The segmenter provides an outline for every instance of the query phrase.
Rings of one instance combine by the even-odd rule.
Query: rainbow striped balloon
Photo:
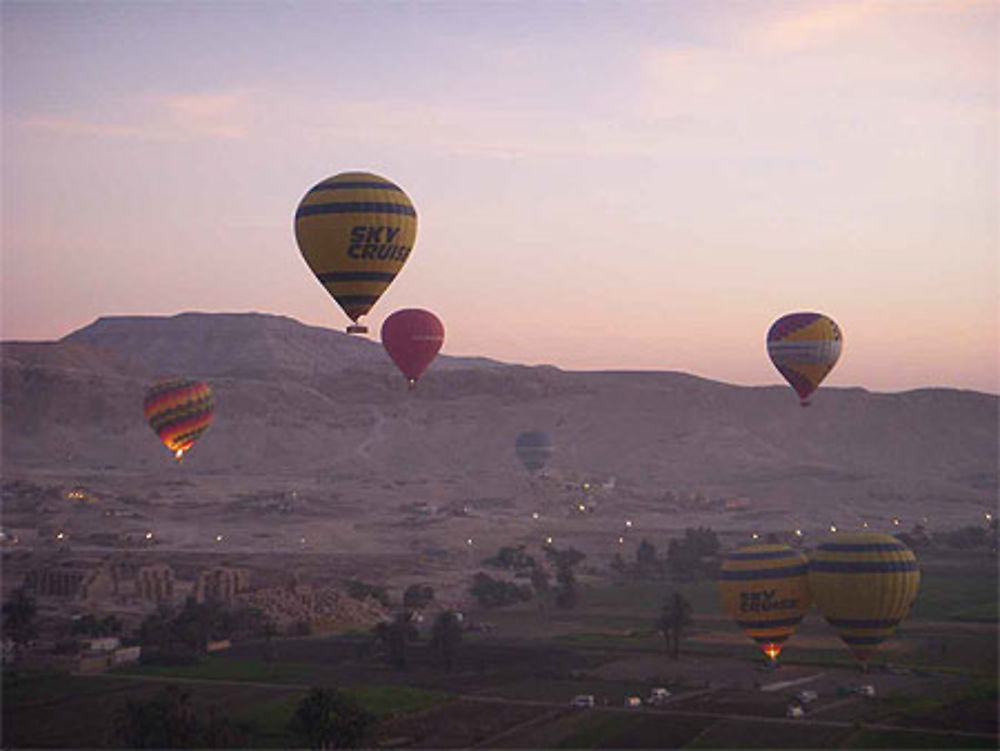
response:
[[[772,661],[778,657],[785,643],[795,631],[811,605],[811,598],[807,576],[807,560],[804,555],[785,544],[757,544],[744,547],[726,556],[722,564],[718,580],[719,591],[725,610]]]
[[[831,537],[823,541],[809,559],[809,582],[819,611],[861,663],[865,664],[878,646],[892,635],[900,621],[908,615],[919,589],[920,573],[914,553],[895,537],[880,533],[857,533]]]
[[[191,447],[211,425],[214,416],[215,400],[212,390],[207,383],[180,377],[160,380],[148,389],[144,401],[145,417],[162,442],[174,455],[178,463]]]
[[[830,318],[820,313],[803,312],[785,315],[773,323],[767,334],[767,349],[773,364],[798,394],[801,406],[808,406],[809,399],[832,369],[840,357],[842,346],[842,333],[837,324]]]
[[[385,178],[366,172],[347,172],[326,179],[309,190],[300,202],[295,215],[295,236],[301,252],[314,274],[353,322],[368,313],[404,265],[416,241],[417,215],[411,201],[400,187]],[[365,331],[364,327],[349,327],[348,331]]]

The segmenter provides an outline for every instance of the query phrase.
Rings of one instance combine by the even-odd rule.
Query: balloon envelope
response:
[[[147,420],[160,439],[179,461],[211,424],[214,416],[215,400],[212,390],[207,383],[180,377],[159,380],[147,390],[144,401],[144,412]]]
[[[384,321],[381,328],[381,338],[383,345],[393,361],[413,386],[423,374],[439,352],[444,340],[444,328],[442,322],[432,312],[421,309],[404,309],[395,312]]]
[[[835,365],[840,356],[842,345],[842,336],[839,326],[830,318],[820,313],[802,312],[785,315],[773,323],[767,334],[768,353],[774,365],[799,396],[802,406],[808,405],[810,397]]]
[[[785,544],[760,544],[747,546],[726,556],[721,567],[718,580],[719,592],[726,612],[748,636],[754,640],[762,651],[773,660],[777,658],[786,642],[795,631],[811,604],[806,556]]]
[[[413,205],[400,187],[385,178],[366,172],[346,172],[326,179],[309,190],[300,202],[295,215],[295,234],[301,253],[315,275],[352,321],[367,314],[406,262],[416,239],[417,217]]]
[[[515,448],[518,457],[527,470],[532,473],[540,471],[545,465],[553,453],[554,449],[552,438],[548,433],[541,431],[527,431],[519,434],[516,439]]]
[[[818,609],[859,661],[865,663],[880,644],[891,636],[899,622],[908,615],[919,588],[920,574],[915,555],[908,547],[891,535],[878,533],[860,533],[830,537],[823,541],[809,559],[809,583]]]

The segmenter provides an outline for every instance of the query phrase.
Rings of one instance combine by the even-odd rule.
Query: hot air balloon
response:
[[[879,644],[891,636],[899,622],[908,614],[919,589],[920,573],[914,553],[895,537],[881,533],[856,533],[832,537],[823,541],[809,559],[809,582],[818,610],[839,635],[863,667]]]
[[[515,448],[518,457],[524,466],[530,473],[534,474],[542,470],[554,451],[552,438],[549,434],[542,431],[527,431],[519,434],[516,439]]]
[[[436,356],[443,343],[444,337],[444,328],[442,322],[432,312],[422,309],[404,309],[395,312],[384,321],[381,328],[381,340],[390,357],[408,380],[411,389],[415,387],[416,383]]]
[[[215,400],[212,390],[207,383],[180,377],[159,380],[148,389],[144,401],[145,418],[164,444],[174,455],[179,463],[185,454],[209,427],[214,417]]]
[[[401,188],[387,179],[366,172],[347,172],[326,179],[309,190],[300,202],[295,215],[295,236],[302,254],[312,271],[353,322],[347,329],[348,333],[367,333],[367,327],[357,324],[358,319],[369,311],[398,273],[408,258],[416,239],[417,217],[414,207]]]
[[[718,581],[719,591],[726,612],[772,661],[776,660],[789,637],[793,634],[811,605],[811,599],[807,575],[807,559],[799,552],[784,544],[755,544],[743,548],[726,556],[721,568]]]
[[[768,353],[774,365],[797,393],[802,406],[808,406],[810,398],[834,366],[839,358],[842,346],[842,336],[839,326],[830,318],[820,313],[803,312],[784,315],[773,323],[767,334]]]

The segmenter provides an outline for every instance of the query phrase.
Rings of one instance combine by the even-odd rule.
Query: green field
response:
[[[929,564],[922,570],[920,591],[913,609],[912,617],[913,621],[976,620],[996,622],[998,618],[998,573],[995,561],[988,561],[974,570],[964,567],[945,568]]]
[[[61,748],[88,747],[119,747],[114,732],[115,716],[128,699],[147,700],[159,693],[167,683],[119,673],[113,676],[71,676],[48,673],[21,674],[15,682],[5,675],[4,694],[4,738],[10,746]],[[285,688],[249,682],[244,686],[222,683],[212,684],[204,675],[226,676],[225,661],[213,661],[211,668],[203,671],[200,683],[187,682],[179,684],[190,696],[196,712],[202,713],[211,708],[222,710],[235,725],[249,727],[252,747],[267,748],[286,746],[296,742],[284,729],[306,690],[299,688]],[[450,700],[447,694],[402,686],[363,686],[345,690],[367,710],[382,720],[419,711]]]
[[[946,749],[973,748],[996,748],[996,739],[981,738],[957,735],[932,735],[911,731],[901,731],[862,729],[853,732],[842,740],[836,748],[859,749],[932,749],[939,751]]]

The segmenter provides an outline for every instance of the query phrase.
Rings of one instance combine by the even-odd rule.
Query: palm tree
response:
[[[673,659],[677,659],[679,655],[679,643],[683,632],[692,622],[692,608],[689,602],[678,592],[674,592],[667,595],[656,625],[663,633],[667,650]]]
[[[457,616],[453,611],[445,611],[440,614],[433,625],[431,640],[431,646],[439,655],[447,670],[452,670],[456,653],[462,639],[462,628]]]

